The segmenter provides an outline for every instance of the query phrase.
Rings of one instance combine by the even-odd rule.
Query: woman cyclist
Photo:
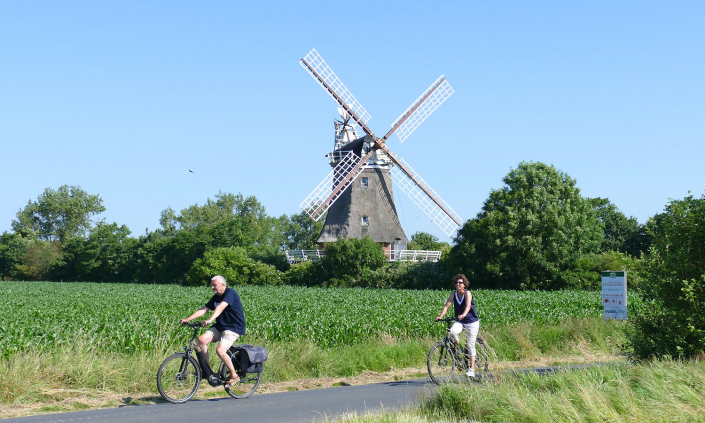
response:
[[[453,284],[455,291],[451,293],[441,313],[435,320],[441,320],[453,303],[455,319],[457,319],[450,328],[449,335],[453,341],[459,344],[459,335],[463,330],[467,330],[467,347],[470,358],[470,369],[466,372],[466,376],[471,377],[475,377],[475,358],[476,354],[475,343],[479,329],[479,319],[475,307],[474,298],[468,288],[469,282],[464,274],[458,274],[453,279]]]

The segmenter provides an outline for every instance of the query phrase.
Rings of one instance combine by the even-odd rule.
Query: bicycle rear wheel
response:
[[[454,354],[449,350],[444,342],[437,342],[431,349],[428,355],[427,364],[428,373],[433,382],[439,385],[449,382],[453,377],[457,363],[456,365]]]
[[[157,375],[157,387],[162,398],[171,403],[183,403],[191,399],[196,392],[199,386],[201,378],[201,370],[196,360],[192,357],[187,357],[185,353],[176,353],[166,358],[159,368]]]
[[[486,376],[489,369],[489,361],[490,359],[486,343],[483,338],[477,337],[475,345],[476,352],[475,363],[475,368],[476,378],[480,379]]]
[[[247,373],[241,370],[237,370],[237,364],[233,363],[236,367],[236,372],[240,378],[240,381],[234,386],[230,388],[224,388],[227,393],[232,397],[238,399],[242,399],[247,398],[253,394],[260,384],[261,377],[261,373]],[[220,364],[219,374],[222,379],[226,381],[230,379],[230,371],[224,363]]]

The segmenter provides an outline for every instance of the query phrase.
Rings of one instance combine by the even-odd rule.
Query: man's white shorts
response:
[[[214,327],[212,327],[206,332],[210,332],[214,335],[211,342],[220,341],[218,345],[222,345],[226,351],[236,342],[240,335],[232,331],[228,330],[220,331]]]

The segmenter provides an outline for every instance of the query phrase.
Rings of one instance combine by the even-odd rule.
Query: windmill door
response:
[[[398,238],[393,241],[391,248],[390,255],[390,260],[392,261],[396,261],[400,255],[401,250],[405,248],[405,246],[402,242],[401,239]]]

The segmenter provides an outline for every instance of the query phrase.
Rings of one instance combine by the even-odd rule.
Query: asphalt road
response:
[[[415,380],[356,386],[345,386],[323,389],[257,395],[244,399],[221,398],[208,400],[193,400],[183,404],[163,404],[121,407],[116,409],[104,409],[25,417],[3,420],[12,423],[65,422],[107,422],[144,423],[148,422],[191,423],[197,421],[217,419],[224,414],[231,422],[307,422],[331,420],[344,413],[354,411],[363,414],[366,410],[383,408],[396,409],[416,401],[419,396],[431,389],[428,379]]]

